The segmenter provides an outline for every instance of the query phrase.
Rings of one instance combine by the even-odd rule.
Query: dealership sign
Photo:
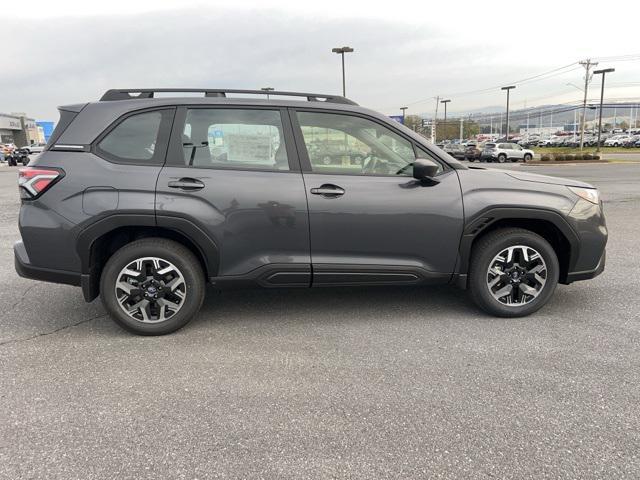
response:
[[[0,129],[13,130],[21,130],[22,128],[21,122],[19,118],[15,117],[7,116],[0,115]]]

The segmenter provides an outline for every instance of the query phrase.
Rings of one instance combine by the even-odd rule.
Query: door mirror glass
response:
[[[419,158],[414,161],[413,166],[413,175],[415,179],[422,180],[432,180],[438,173],[440,169],[440,165],[434,161],[429,159]]]

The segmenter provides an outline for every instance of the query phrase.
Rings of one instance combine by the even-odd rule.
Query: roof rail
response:
[[[291,92],[285,91],[269,90],[215,89],[181,88],[164,88],[150,89],[147,88],[143,89],[111,89],[105,92],[99,101],[111,101],[154,98],[156,93],[203,93],[205,97],[226,97],[228,93],[235,94],[267,95],[269,96],[282,96],[303,97],[310,101],[322,101],[330,103],[357,105],[358,104],[343,96],[311,93]]]

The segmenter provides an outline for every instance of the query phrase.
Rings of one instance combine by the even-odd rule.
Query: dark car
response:
[[[455,143],[444,144],[443,150],[450,155],[456,159],[461,160],[465,160],[465,148],[463,145]]]
[[[467,144],[464,154],[465,159],[471,162],[480,161],[482,152],[484,145],[482,144],[475,144]]]
[[[253,99],[264,91],[143,89],[107,91],[100,101],[60,107],[60,120],[46,149],[19,173],[21,241],[14,246],[16,271],[23,277],[80,286],[87,302],[100,295],[107,311],[119,325],[137,334],[158,335],[175,331],[195,316],[203,302],[206,282],[221,290],[237,287],[326,287],[453,284],[470,291],[475,303],[490,314],[512,318],[531,314],[546,304],[558,284],[593,278],[604,270],[607,232],[598,190],[583,182],[514,171],[466,167],[411,130],[342,96],[270,91],[268,99]],[[360,165],[327,165],[309,149],[327,140],[342,141],[345,149],[365,146],[370,154]],[[154,99],[157,92],[174,94]]]

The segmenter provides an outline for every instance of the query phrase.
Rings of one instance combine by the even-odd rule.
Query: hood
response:
[[[592,185],[578,180],[542,175],[533,173],[507,170],[478,167],[468,167],[475,170],[486,170],[487,172],[500,173],[521,181],[550,184],[554,185],[571,186],[585,188],[597,188]]]
[[[578,180],[556,177],[525,172],[506,171],[505,173],[510,176],[519,180],[540,183],[578,187],[585,188],[596,188],[592,185]]]

